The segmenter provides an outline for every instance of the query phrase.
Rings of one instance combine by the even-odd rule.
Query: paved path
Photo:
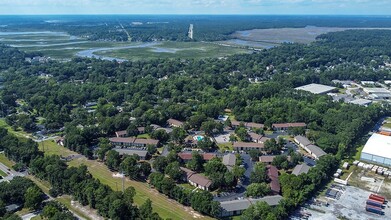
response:
[[[29,213],[20,217],[24,220],[29,220],[35,217],[40,213],[38,212],[39,213],[35,212],[33,213]]]

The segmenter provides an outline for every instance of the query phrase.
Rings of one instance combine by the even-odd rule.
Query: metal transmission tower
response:
[[[193,33],[194,35],[193,28],[193,24],[190,24],[189,30],[188,33],[188,37],[191,39],[193,39]]]

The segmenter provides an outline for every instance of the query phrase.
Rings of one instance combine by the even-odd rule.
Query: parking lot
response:
[[[352,186],[341,186],[337,184],[333,184],[326,192],[326,195],[318,197],[316,201],[312,201],[305,206],[295,212],[297,213],[290,218],[293,220],[305,219],[312,220],[321,220],[325,219],[329,220],[340,219],[352,219],[357,220],[380,219],[391,219],[391,211],[390,204],[386,204],[383,210],[385,215],[379,215],[368,212],[365,209],[366,205],[366,201],[372,192],[365,190]],[[331,194],[328,192],[333,192]]]

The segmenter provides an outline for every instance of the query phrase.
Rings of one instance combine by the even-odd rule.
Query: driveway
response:
[[[22,219],[25,220],[29,220],[35,217],[39,214],[39,212],[35,212],[33,213],[29,213],[27,214],[22,216]]]
[[[219,195],[214,197],[214,201],[219,201],[219,202],[235,200],[237,199],[245,196],[245,192],[247,187],[250,183],[250,177],[251,173],[253,170],[253,163],[249,154],[241,154],[241,156],[243,160],[244,166],[246,170],[244,176],[243,181],[237,185],[236,190],[235,192],[224,192]]]
[[[241,156],[243,160],[245,169],[246,169],[244,176],[244,180],[241,184],[246,187],[250,184],[250,177],[251,173],[253,170],[253,163],[249,154],[241,154]]]

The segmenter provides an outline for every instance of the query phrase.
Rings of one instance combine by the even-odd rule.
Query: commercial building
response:
[[[320,84],[318,84],[312,83],[314,84],[310,84],[295,88],[297,90],[301,90],[309,92],[315,94],[326,94],[335,90],[336,90],[336,87],[328,86]]]
[[[279,203],[283,196],[277,195],[274,196],[267,196],[262,198],[254,199],[251,198],[247,199],[237,200],[225,201],[220,203],[221,207],[221,213],[220,217],[226,217],[238,215],[242,214],[242,212],[252,205],[263,201],[267,203],[267,204],[271,206],[275,206],[279,204]]]
[[[391,99],[391,92],[388,90],[384,88],[364,88],[363,91],[367,94],[370,99],[379,100],[386,100]]]
[[[391,167],[391,137],[375,133],[369,138],[362,151],[360,159],[367,162],[381,165]]]
[[[371,100],[361,99],[356,99],[351,101],[348,103],[364,106],[369,106],[372,102]]]

